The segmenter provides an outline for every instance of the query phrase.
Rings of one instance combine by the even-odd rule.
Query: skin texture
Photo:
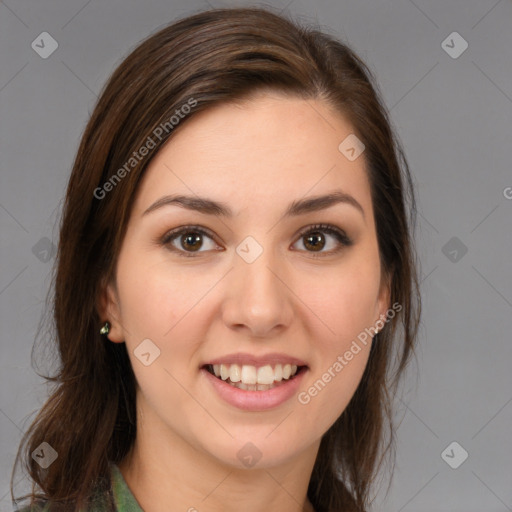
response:
[[[112,323],[109,338],[112,342],[125,342],[137,380],[137,436],[134,448],[119,466],[135,496],[145,511],[300,511],[313,510],[305,494],[322,436],[343,412],[360,382],[369,355],[370,341],[307,405],[299,402],[296,395],[282,405],[266,411],[245,412],[222,401],[198,368],[214,358],[239,351],[259,355],[280,352],[303,359],[309,367],[299,391],[306,391],[344,354],[363,330],[374,325],[389,307],[389,284],[382,278],[369,184],[363,155],[351,163],[337,148],[352,131],[349,124],[323,102],[264,93],[243,104],[224,104],[192,117],[153,159],[139,188],[119,257],[115,278],[102,293],[101,312]],[[168,205],[142,216],[146,209],[164,195],[177,193],[205,197],[224,203],[234,211],[233,218],[219,218]],[[354,197],[364,209],[364,216],[352,205],[339,203],[325,210],[289,218],[280,218],[291,201],[329,193],[339,188]],[[323,232],[325,247],[318,253],[308,245],[303,230],[317,223],[333,224],[345,232],[354,244],[343,248],[333,235]],[[197,224],[214,232],[215,240],[203,235],[199,252],[182,243],[180,234],[166,246],[159,241],[173,228]],[[147,337],[162,351],[150,366],[144,366],[135,356],[133,350]],[[250,234],[264,250],[250,265],[237,254],[236,247]],[[236,453],[249,441],[263,454],[253,468],[244,468]],[[168,247],[193,253],[195,257],[182,257]]]

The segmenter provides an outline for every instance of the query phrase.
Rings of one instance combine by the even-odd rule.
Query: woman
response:
[[[413,242],[414,194],[408,167],[368,68],[349,48],[328,35],[302,26],[267,9],[215,9],[184,18],[148,38],[121,63],[106,85],[83,135],[68,187],[61,228],[54,301],[56,335],[62,363],[55,389],[23,439],[18,456],[34,482],[29,510],[242,511],[365,511],[371,500],[372,485],[386,455],[391,454],[394,436],[390,399],[413,352],[420,315],[420,302]]]

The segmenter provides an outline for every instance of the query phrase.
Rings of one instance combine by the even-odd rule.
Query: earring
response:
[[[105,335],[109,333],[110,329],[110,324],[107,320],[103,326],[102,326],[100,330],[100,334]]]

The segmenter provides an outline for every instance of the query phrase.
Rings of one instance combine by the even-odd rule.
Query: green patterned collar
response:
[[[114,463],[110,463],[112,487],[113,494],[117,512],[144,512],[133,495],[124,478],[118,466]]]
[[[143,510],[133,495],[124,478],[118,466],[114,463],[110,461],[111,490],[115,505],[116,512],[143,512]],[[108,506],[109,498],[103,493],[94,500],[92,505],[88,507],[86,511],[82,509],[81,512],[105,512],[111,508]],[[37,502],[32,506],[29,505],[21,509],[21,512],[51,512],[57,509],[47,501]],[[17,507],[15,510],[20,511]]]

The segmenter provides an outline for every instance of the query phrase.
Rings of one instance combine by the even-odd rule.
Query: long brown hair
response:
[[[305,99],[322,99],[346,118],[365,147],[364,157],[370,183],[382,269],[391,279],[391,302],[403,306],[378,334],[360,384],[346,409],[323,437],[306,494],[317,512],[365,511],[370,503],[370,493],[385,455],[394,453],[393,394],[414,350],[421,310],[416,257],[413,244],[415,221],[415,200],[412,180],[404,153],[392,127],[372,72],[348,46],[323,31],[302,25],[267,8],[210,9],[186,17],[156,32],[135,48],[113,73],[101,95],[83,134],[70,178],[62,216],[54,286],[53,318],[60,363],[57,375],[47,378],[53,385],[53,391],[21,441],[11,482],[11,495],[15,469],[21,459],[33,482],[31,497],[70,505],[74,511],[88,502],[94,488],[107,490],[109,483],[109,462],[119,463],[130,449],[136,436],[135,379],[124,343],[109,343],[98,333],[101,321],[97,311],[97,297],[102,286],[113,274],[137,187],[149,163],[165,142],[197,113],[218,104],[247,98],[265,88]],[[30,455],[44,441],[58,453],[58,458],[45,470]],[[135,162],[129,159],[151,139],[153,144],[147,156]],[[190,107],[176,126],[169,120],[185,110],[184,104]]]

